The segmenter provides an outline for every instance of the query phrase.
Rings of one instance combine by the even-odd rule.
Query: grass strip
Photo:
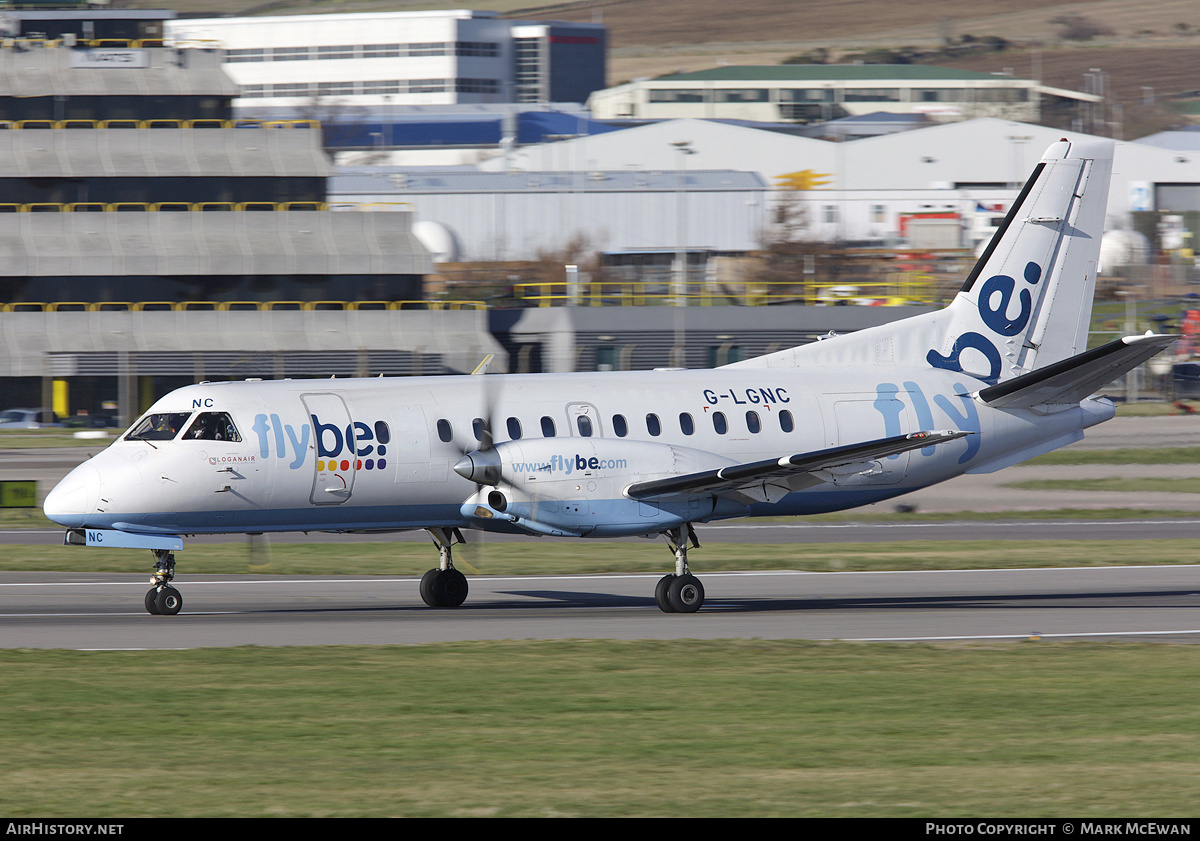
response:
[[[962,541],[900,540],[886,543],[706,544],[688,555],[693,571],[786,569],[824,571],[1032,568],[1196,563],[1195,539],[1110,540]],[[192,544],[176,555],[181,582],[187,575],[252,573],[298,575],[420,575],[436,564],[437,556],[432,544],[347,541],[343,543],[301,544],[273,544],[266,553],[252,553],[245,543]],[[673,557],[662,541],[530,541],[480,542],[455,547],[456,563],[469,575],[545,575],[620,572],[665,572],[673,569]],[[0,571],[109,572],[149,573],[153,563],[150,551],[57,546],[0,545]]]
[[[816,524],[863,522],[868,523],[890,522],[905,523],[970,521],[1045,520],[1188,519],[1200,517],[1200,512],[1184,510],[1164,510],[1133,508],[1119,508],[1057,509],[979,512],[971,511],[945,512],[898,512],[888,508],[896,502],[878,504],[840,512],[799,517],[757,518],[753,520],[734,520],[725,522],[762,524],[777,523]],[[62,530],[61,526],[47,519],[38,508],[0,509],[0,529],[41,529]]]
[[[153,656],[134,652],[0,651],[5,699],[0,741],[0,811],[11,817],[368,816],[859,816],[1159,817],[1191,814],[1200,798],[1200,712],[1193,693],[1200,671],[1200,646],[1035,642],[982,645],[872,645],[750,640],[658,642],[489,642],[418,646],[194,650]]]
[[[1200,493],[1200,478],[1146,478],[1105,477],[1092,479],[1052,479],[1026,480],[1005,484],[1008,488],[1031,490],[1101,491],[1131,493],[1155,493],[1160,492],[1183,493]]]
[[[1043,465],[1060,465],[1065,466],[1095,464],[1144,464],[1155,465],[1178,464],[1200,464],[1200,447],[1162,447],[1160,448],[1124,448],[1097,450],[1080,449],[1076,450],[1067,448],[1054,451],[1027,461],[1022,464],[1034,466]]]

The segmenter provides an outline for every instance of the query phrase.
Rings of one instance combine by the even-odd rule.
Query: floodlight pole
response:
[[[695,153],[689,141],[677,141],[670,144],[676,149],[678,161],[677,176],[677,227],[676,268],[673,295],[675,306],[687,306],[688,281],[687,216],[687,200],[685,187],[686,177],[686,157]]]

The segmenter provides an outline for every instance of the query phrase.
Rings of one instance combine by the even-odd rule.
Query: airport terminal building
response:
[[[412,233],[412,213],[328,208],[325,183],[334,170],[321,149],[318,130],[309,121],[235,121],[229,106],[238,89],[223,72],[217,50],[166,48],[161,40],[94,44],[66,37],[54,40],[21,38],[0,46],[0,311],[0,377],[13,404],[50,406],[61,416],[116,401],[126,423],[163,389],[205,378],[432,373],[472,366],[491,348],[481,312],[446,312],[435,321],[398,309],[404,301],[421,301],[423,278],[433,269],[429,254]],[[375,309],[367,318],[356,317],[358,307]]]

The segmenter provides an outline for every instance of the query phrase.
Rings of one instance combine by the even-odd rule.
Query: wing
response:
[[[1149,359],[1177,340],[1179,335],[1149,335],[1122,338],[1067,359],[982,389],[977,396],[987,405],[997,408],[1028,408],[1039,405],[1071,405],[1081,401],[1103,386]]]
[[[638,500],[668,495],[703,493],[717,494],[751,486],[772,479],[814,473],[818,471],[861,463],[961,438],[972,433],[959,431],[923,431],[914,433],[766,460],[724,467],[690,474],[634,483],[624,490],[625,497]]]

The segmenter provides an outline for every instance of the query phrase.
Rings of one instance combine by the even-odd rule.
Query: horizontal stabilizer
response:
[[[1122,338],[1069,358],[981,390],[977,397],[988,405],[997,408],[1028,408],[1041,405],[1070,405],[1082,401],[1102,387],[1156,355],[1178,339],[1179,335],[1148,335]]]
[[[972,433],[957,431],[924,431],[767,460],[724,467],[685,475],[634,483],[625,490],[625,495],[633,500],[674,494],[717,493],[742,487],[773,478],[790,476],[861,463],[961,438]]]

